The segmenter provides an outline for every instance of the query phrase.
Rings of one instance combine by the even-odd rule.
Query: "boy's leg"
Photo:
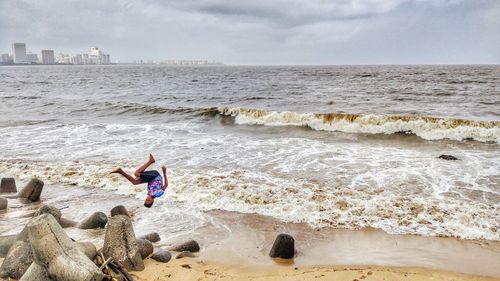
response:
[[[147,162],[141,166],[136,170],[134,174],[136,177],[140,177],[140,174],[146,170],[149,166],[155,162],[155,159],[152,154],[150,154],[148,162]]]
[[[118,173],[125,177],[127,179],[133,184],[136,185],[141,183],[141,180],[139,178],[135,178],[125,172],[120,168],[116,168],[110,173]]]

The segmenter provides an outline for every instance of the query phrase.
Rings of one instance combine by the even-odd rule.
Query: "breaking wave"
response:
[[[447,139],[460,141],[465,140],[473,140],[483,142],[493,142],[500,143],[500,121],[478,121],[465,119],[392,115],[366,115],[331,113],[300,113],[284,111],[270,111],[254,109],[223,107],[219,107],[218,111],[221,115],[235,117],[235,124],[274,126],[297,126],[308,127],[314,130],[343,132],[350,133],[377,134],[413,134],[427,140],[436,140]]]
[[[183,115],[188,118],[224,116],[234,118],[237,125],[290,126],[308,127],[313,130],[322,131],[332,131],[350,133],[373,134],[412,134],[427,140],[439,140],[446,139],[460,141],[467,140],[500,143],[500,121],[483,121],[455,118],[443,118],[426,116],[406,115],[390,115],[327,113],[302,113],[287,111],[271,111],[251,108],[233,107],[181,107],[173,108],[137,103],[115,103],[105,102],[105,115],[132,115],[136,116],[169,114],[170,115]]]

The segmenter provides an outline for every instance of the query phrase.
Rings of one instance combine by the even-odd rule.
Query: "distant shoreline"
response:
[[[244,66],[253,67],[343,67],[347,66],[364,67],[394,66],[493,66],[498,67],[500,64],[483,64],[479,63],[475,64],[427,64],[424,63],[420,64],[229,64],[221,63],[192,65],[186,64],[185,65],[179,64],[151,63],[140,63],[125,62],[121,63],[101,64],[0,64],[0,67],[5,66],[108,66],[125,65],[130,66],[134,65],[141,66],[141,65],[148,66],[169,66],[178,67],[192,66],[196,67],[211,66],[237,66],[246,67]]]
[[[156,63],[113,63],[109,64],[0,64],[0,68],[2,66],[21,66],[19,67],[26,66],[103,66],[124,65],[139,65],[137,66],[144,65],[167,66],[192,66],[196,67],[211,66],[226,66],[228,65],[222,63],[196,64],[176,64]]]

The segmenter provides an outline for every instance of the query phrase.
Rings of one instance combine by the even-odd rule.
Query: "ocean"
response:
[[[48,185],[57,184],[89,190],[89,195],[67,199],[91,206],[98,200],[92,197],[92,187],[108,193],[112,208],[114,193],[133,195],[140,207],[145,197],[145,185],[133,186],[120,176],[107,174],[118,165],[131,173],[153,153],[158,161],[152,167],[159,170],[161,164],[167,164],[170,184],[165,196],[156,200],[152,209],[138,208],[143,216],[140,223],[175,232],[178,225],[169,220],[154,220],[150,213],[174,214],[180,210],[195,219],[186,219],[182,229],[191,229],[203,225],[204,213],[213,210],[260,214],[287,222],[302,222],[318,228],[325,227],[356,229],[367,227],[378,228],[392,234],[414,234],[426,236],[448,236],[470,239],[500,240],[500,66],[443,66],[239,66],[179,67],[155,65],[113,65],[105,66],[0,66],[0,176],[14,176],[25,180],[37,176]],[[454,155],[459,160],[449,161],[438,158],[441,154]]]

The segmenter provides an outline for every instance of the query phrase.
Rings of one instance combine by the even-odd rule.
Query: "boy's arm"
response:
[[[162,166],[162,168],[164,183],[162,189],[165,190],[168,186],[168,180],[166,170],[167,172],[166,166]]]

